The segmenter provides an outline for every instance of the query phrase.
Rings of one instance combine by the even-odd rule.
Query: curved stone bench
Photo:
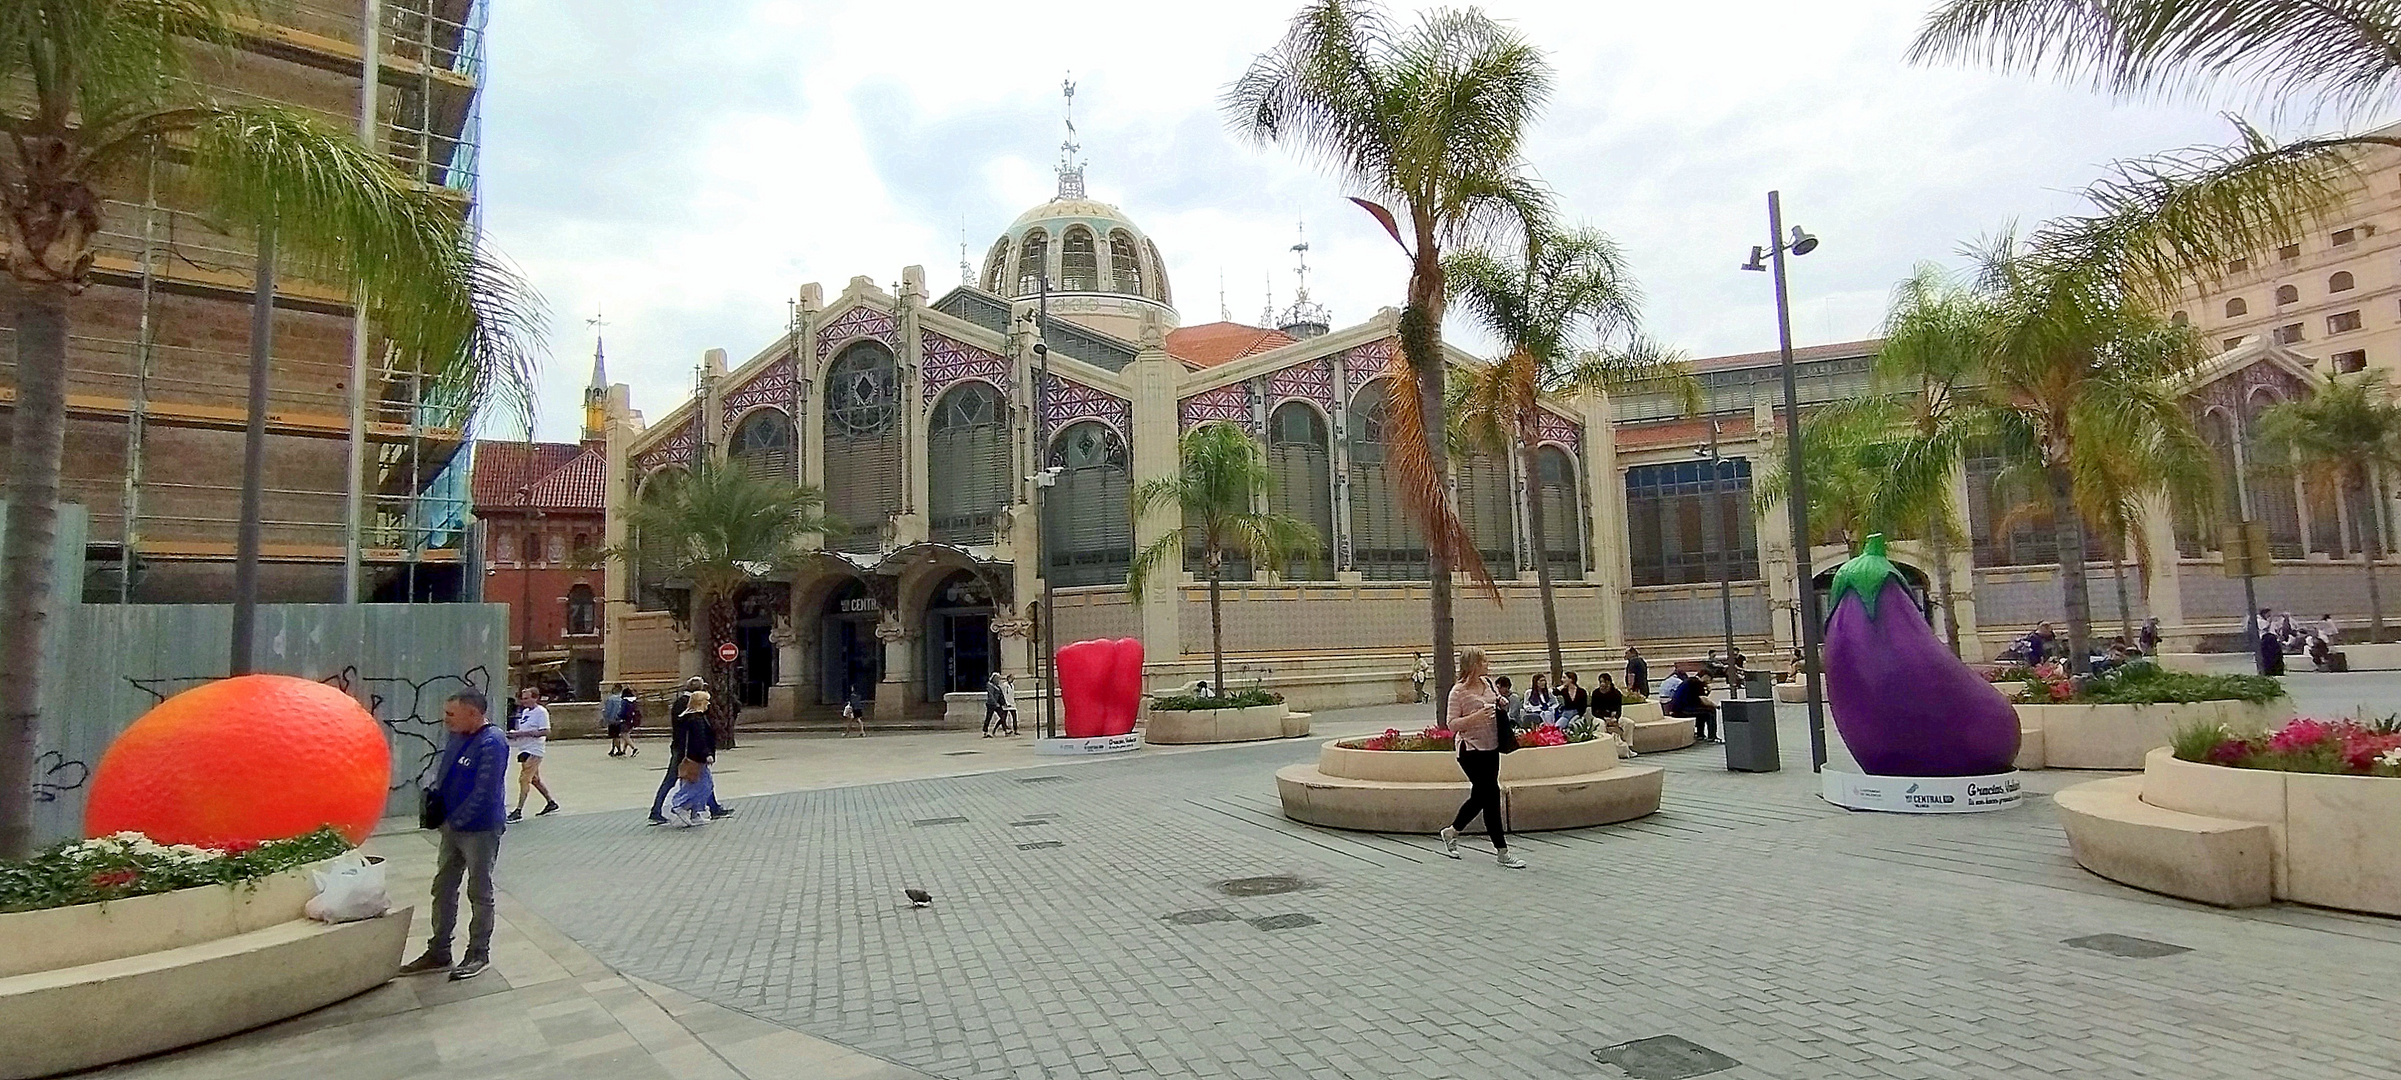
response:
[[[1360,831],[1430,833],[1449,825],[1469,790],[1452,753],[1354,750],[1329,741],[1316,764],[1290,765],[1275,774],[1285,816],[1306,823]],[[1617,740],[1606,737],[1566,746],[1525,748],[1502,758],[1503,818],[1511,831],[1580,828],[1628,820],[1658,811],[1664,774],[1658,767],[1620,765]]]
[[[2099,875],[2139,888],[2225,907],[2262,906],[2273,899],[2269,829],[2265,824],[2189,814],[2153,806],[2141,800],[2143,777],[2125,776],[2079,784],[2057,792],[2054,799],[2077,862]]]
[[[1146,743],[1168,745],[1246,742],[1306,736],[1309,732],[1311,714],[1292,712],[1282,703],[1234,709],[1196,710],[1148,710],[1142,734]]]
[[[2236,732],[2266,731],[2293,717],[2295,710],[2289,697],[2264,703],[2224,701],[2138,705],[2070,704],[2056,705],[2016,704],[2022,731],[2040,732],[2040,739],[2022,739],[2018,768],[2133,770],[2145,768],[2145,755],[2152,749],[2169,745],[2177,728],[2198,722],[2217,722]]]

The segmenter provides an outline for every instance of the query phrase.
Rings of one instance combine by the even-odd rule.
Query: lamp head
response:
[[[1049,351],[1044,343],[1037,342],[1032,349],[1037,357],[1046,356]]]
[[[1748,271],[1765,271],[1765,248],[1756,245],[1752,247],[1749,261],[1741,266],[1741,269]]]
[[[1791,238],[1787,248],[1796,256],[1805,255],[1816,249],[1819,244],[1819,239],[1808,233],[1799,226],[1791,226]]]

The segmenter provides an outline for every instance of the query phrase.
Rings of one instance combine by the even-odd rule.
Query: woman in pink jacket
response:
[[[1455,735],[1459,764],[1470,785],[1470,793],[1452,824],[1440,833],[1446,857],[1459,858],[1458,833],[1482,813],[1499,865],[1515,870],[1528,866],[1507,849],[1498,776],[1501,756],[1496,714],[1501,695],[1489,676],[1489,660],[1481,650],[1471,648],[1460,652],[1459,681],[1451,688],[1446,709],[1446,724]]]

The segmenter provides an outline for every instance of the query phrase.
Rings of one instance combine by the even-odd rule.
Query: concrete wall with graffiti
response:
[[[385,729],[394,758],[387,814],[413,814],[421,785],[441,745],[440,710],[446,697],[469,686],[492,694],[507,674],[507,607],[499,604],[368,605],[265,605],[258,611],[255,670],[300,676],[344,688],[369,709]],[[219,605],[68,605],[53,620],[47,648],[43,715],[36,745],[34,820],[38,843],[81,835],[85,794],[92,770],[117,734],[157,703],[187,687],[225,676],[231,635],[231,608]],[[277,723],[276,717],[227,717],[226,724]]]

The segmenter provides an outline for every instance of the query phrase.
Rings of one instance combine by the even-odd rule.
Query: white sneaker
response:
[[[1523,869],[1528,867],[1527,863],[1506,849],[1501,849],[1496,852],[1497,861],[1501,867],[1513,869]]]
[[[1452,827],[1446,827],[1438,834],[1444,845],[1443,854],[1447,857],[1454,859],[1461,859],[1457,829]]]

